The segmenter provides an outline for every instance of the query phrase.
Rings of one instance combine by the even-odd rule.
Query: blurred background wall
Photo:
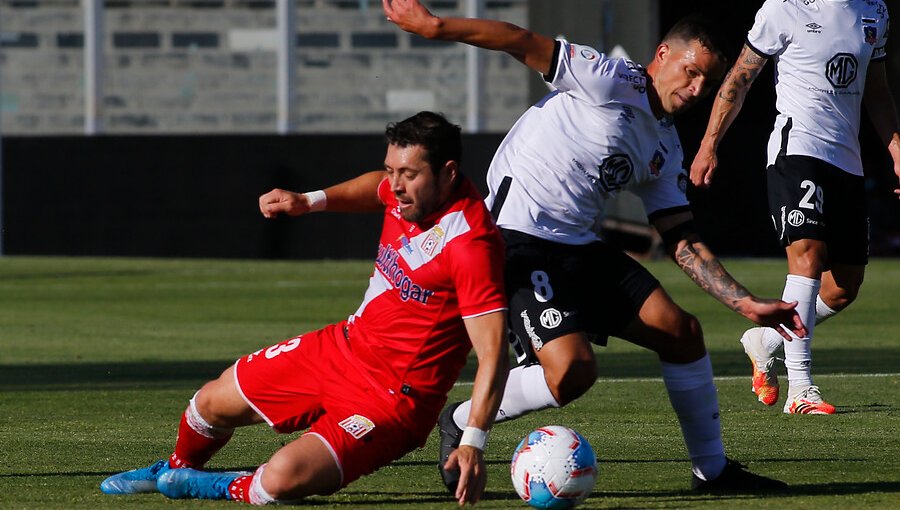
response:
[[[0,0],[0,133],[2,137],[2,178],[0,192],[3,254],[125,255],[277,258],[370,257],[378,218],[334,215],[266,223],[257,215],[256,196],[275,186],[301,190],[318,188],[378,166],[384,154],[382,134],[385,124],[424,109],[438,110],[466,128],[464,169],[482,189],[491,153],[520,113],[549,90],[540,77],[506,55],[426,40],[402,32],[385,20],[378,0],[293,0],[295,32],[289,129],[278,127],[278,7],[281,0]],[[702,12],[719,21],[731,37],[729,52],[736,56],[761,1],[565,0],[445,0],[426,2],[438,15],[462,15],[475,12],[647,63],[663,32],[685,13]],[[744,256],[778,256],[764,199],[764,146],[775,115],[770,64],[757,81],[738,120],[721,146],[721,170],[713,190],[689,192],[704,237],[720,253]],[[893,183],[885,152],[865,120],[862,137],[869,177],[874,254],[900,255],[900,210],[888,187]],[[88,130],[85,103],[91,92],[86,74],[85,5],[94,1],[102,7],[102,70],[95,131]],[[611,207],[609,238],[646,255],[658,241],[646,227],[640,203],[626,194]],[[678,120],[688,167],[705,126],[710,101]],[[895,36],[889,46],[889,71],[900,103],[900,43]],[[473,62],[480,73],[475,89],[469,77]],[[472,90],[477,94],[477,110],[472,111]]]

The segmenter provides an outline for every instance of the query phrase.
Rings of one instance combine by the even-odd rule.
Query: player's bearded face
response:
[[[421,145],[413,145],[402,147],[392,144],[388,146],[385,164],[391,189],[399,203],[399,212],[406,221],[417,222],[425,218],[439,209],[445,199],[447,185],[444,181],[444,171],[439,176],[435,176],[426,158],[427,154],[426,150]]]

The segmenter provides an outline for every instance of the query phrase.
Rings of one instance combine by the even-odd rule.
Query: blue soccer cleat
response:
[[[100,484],[100,488],[103,493],[114,495],[145,493],[157,492],[157,479],[161,473],[170,470],[167,460],[160,460],[148,467],[124,472],[111,476],[106,479]]]
[[[245,473],[235,472],[213,472],[203,471],[187,468],[182,468],[167,471],[159,476],[156,483],[156,487],[159,492],[172,499],[183,499],[187,498],[220,500],[225,499],[230,499],[228,488],[237,477],[245,475]]]

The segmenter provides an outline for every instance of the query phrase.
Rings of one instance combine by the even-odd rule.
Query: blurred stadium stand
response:
[[[316,219],[315,236],[326,236],[326,248],[310,246],[306,228],[256,224],[256,195],[275,185],[307,190],[371,168],[382,158],[384,125],[422,109],[441,111],[458,124],[472,126],[468,109],[467,51],[464,46],[426,40],[401,32],[383,18],[380,0],[295,0],[296,34],[290,135],[277,135],[277,5],[281,0],[104,0],[102,5],[104,69],[97,135],[86,135],[85,0],[0,0],[0,132],[2,136],[2,253],[246,257],[369,257],[349,244],[355,243],[367,249],[368,220]],[[610,51],[618,44],[636,61],[647,62],[661,33],[682,15],[697,10],[713,14],[733,35],[738,48],[760,2],[632,0],[482,0],[483,14]],[[770,76],[763,75],[721,151],[723,164],[740,165],[722,176],[713,191],[690,194],[705,238],[719,252],[738,255],[777,255],[763,196],[764,145],[774,114]],[[505,55],[479,51],[483,63],[477,129],[467,129],[465,168],[480,186],[493,149],[523,110],[548,90],[539,77]],[[874,253],[900,254],[900,212],[895,200],[883,193],[889,184],[886,157],[866,125],[863,138],[869,165],[884,172],[872,176]],[[626,195],[610,207],[609,239],[641,255],[659,255],[659,240],[646,225],[640,202]],[[710,104],[703,105],[678,122],[688,165],[704,128]],[[425,1],[440,15],[466,15],[470,0]],[[892,83],[900,90],[900,37],[890,43]],[[48,209],[35,213],[31,199],[42,192],[58,201],[42,201]],[[301,236],[299,241],[272,240],[283,234]]]

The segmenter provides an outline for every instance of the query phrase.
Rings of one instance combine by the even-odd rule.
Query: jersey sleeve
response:
[[[450,273],[456,289],[461,315],[464,319],[506,309],[507,305],[505,295],[503,278],[505,249],[502,239],[496,230],[485,232],[472,231],[456,240],[448,252]]]
[[[754,51],[763,56],[770,57],[781,53],[789,44],[796,16],[796,8],[789,2],[782,0],[767,0],[756,14],[755,21],[747,36],[747,43]]]
[[[686,191],[689,178],[683,167],[683,153],[679,142],[669,140],[670,149],[668,153],[656,152],[665,158],[661,166],[659,178],[647,181],[641,185],[630,190],[642,200],[648,218],[652,218],[660,213],[690,208],[686,195]]]
[[[886,50],[890,27],[890,20],[888,11],[886,6],[882,6],[884,14],[884,28],[874,47],[871,61],[881,61],[885,60],[887,56],[887,52]]]
[[[559,91],[568,93],[577,98],[594,105],[607,104],[615,94],[615,90],[620,81],[617,76],[620,72],[617,65],[620,59],[611,59],[591,47],[575,44],[561,39],[557,41],[555,54],[556,58],[550,75],[545,76],[548,82]],[[642,75],[638,74],[634,79],[643,79]]]

